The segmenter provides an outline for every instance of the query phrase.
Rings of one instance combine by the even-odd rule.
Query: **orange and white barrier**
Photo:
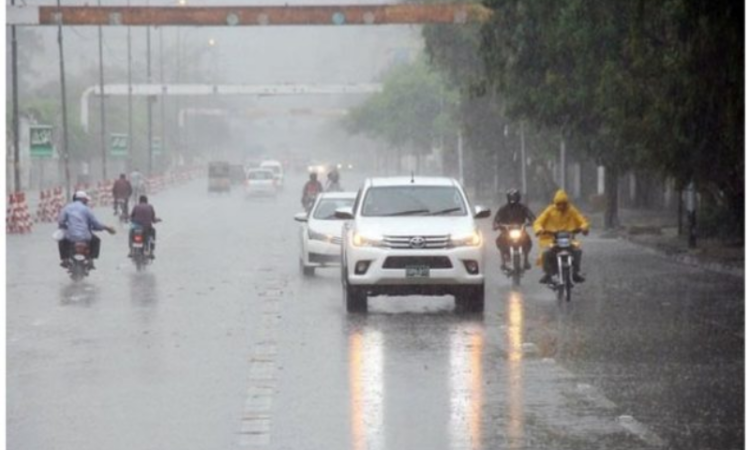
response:
[[[31,232],[33,223],[26,200],[24,192],[22,192],[9,195],[9,201],[6,208],[6,233],[11,234],[23,234]]]

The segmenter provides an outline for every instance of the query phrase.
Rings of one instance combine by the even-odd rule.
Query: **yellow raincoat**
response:
[[[555,195],[553,204],[547,207],[538,217],[532,226],[535,234],[545,231],[553,233],[559,231],[567,231],[571,232],[578,229],[588,231],[590,226],[589,222],[585,218],[569,201],[567,194],[562,190],[558,190]],[[542,252],[552,245],[554,237],[548,234],[542,234],[539,239],[539,244],[541,251],[537,260],[537,265],[541,265]],[[564,211],[560,211],[555,205],[566,202],[568,205]]]

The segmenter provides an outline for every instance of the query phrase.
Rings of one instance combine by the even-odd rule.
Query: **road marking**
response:
[[[276,278],[273,282],[256,288],[256,295],[261,300],[260,309],[262,314],[260,326],[257,331],[251,354],[249,358],[248,385],[242,416],[240,420],[239,440],[238,445],[243,448],[268,448],[271,444],[271,433],[273,421],[273,410],[276,382],[278,348],[276,338],[278,326],[281,321],[281,303],[283,291],[279,286],[286,283]]]

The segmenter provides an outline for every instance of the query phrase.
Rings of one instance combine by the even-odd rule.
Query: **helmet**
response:
[[[79,200],[84,201],[89,201],[90,199],[89,195],[84,191],[81,190],[74,193],[73,199],[74,201]]]
[[[311,172],[309,175],[309,179],[312,181],[316,181],[317,179],[317,173],[315,172]]]
[[[507,191],[507,199],[508,203],[513,204],[520,202],[521,196],[520,192],[516,189],[511,189]]]

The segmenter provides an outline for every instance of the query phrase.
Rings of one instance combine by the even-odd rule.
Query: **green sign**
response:
[[[161,138],[157,137],[154,137],[152,141],[152,151],[154,155],[160,155],[162,152]]]
[[[110,152],[111,156],[116,157],[127,157],[129,152],[129,139],[127,134],[111,133],[110,138]]]
[[[52,127],[43,125],[32,125],[30,128],[30,156],[38,158],[50,158],[53,156],[52,133]]]

